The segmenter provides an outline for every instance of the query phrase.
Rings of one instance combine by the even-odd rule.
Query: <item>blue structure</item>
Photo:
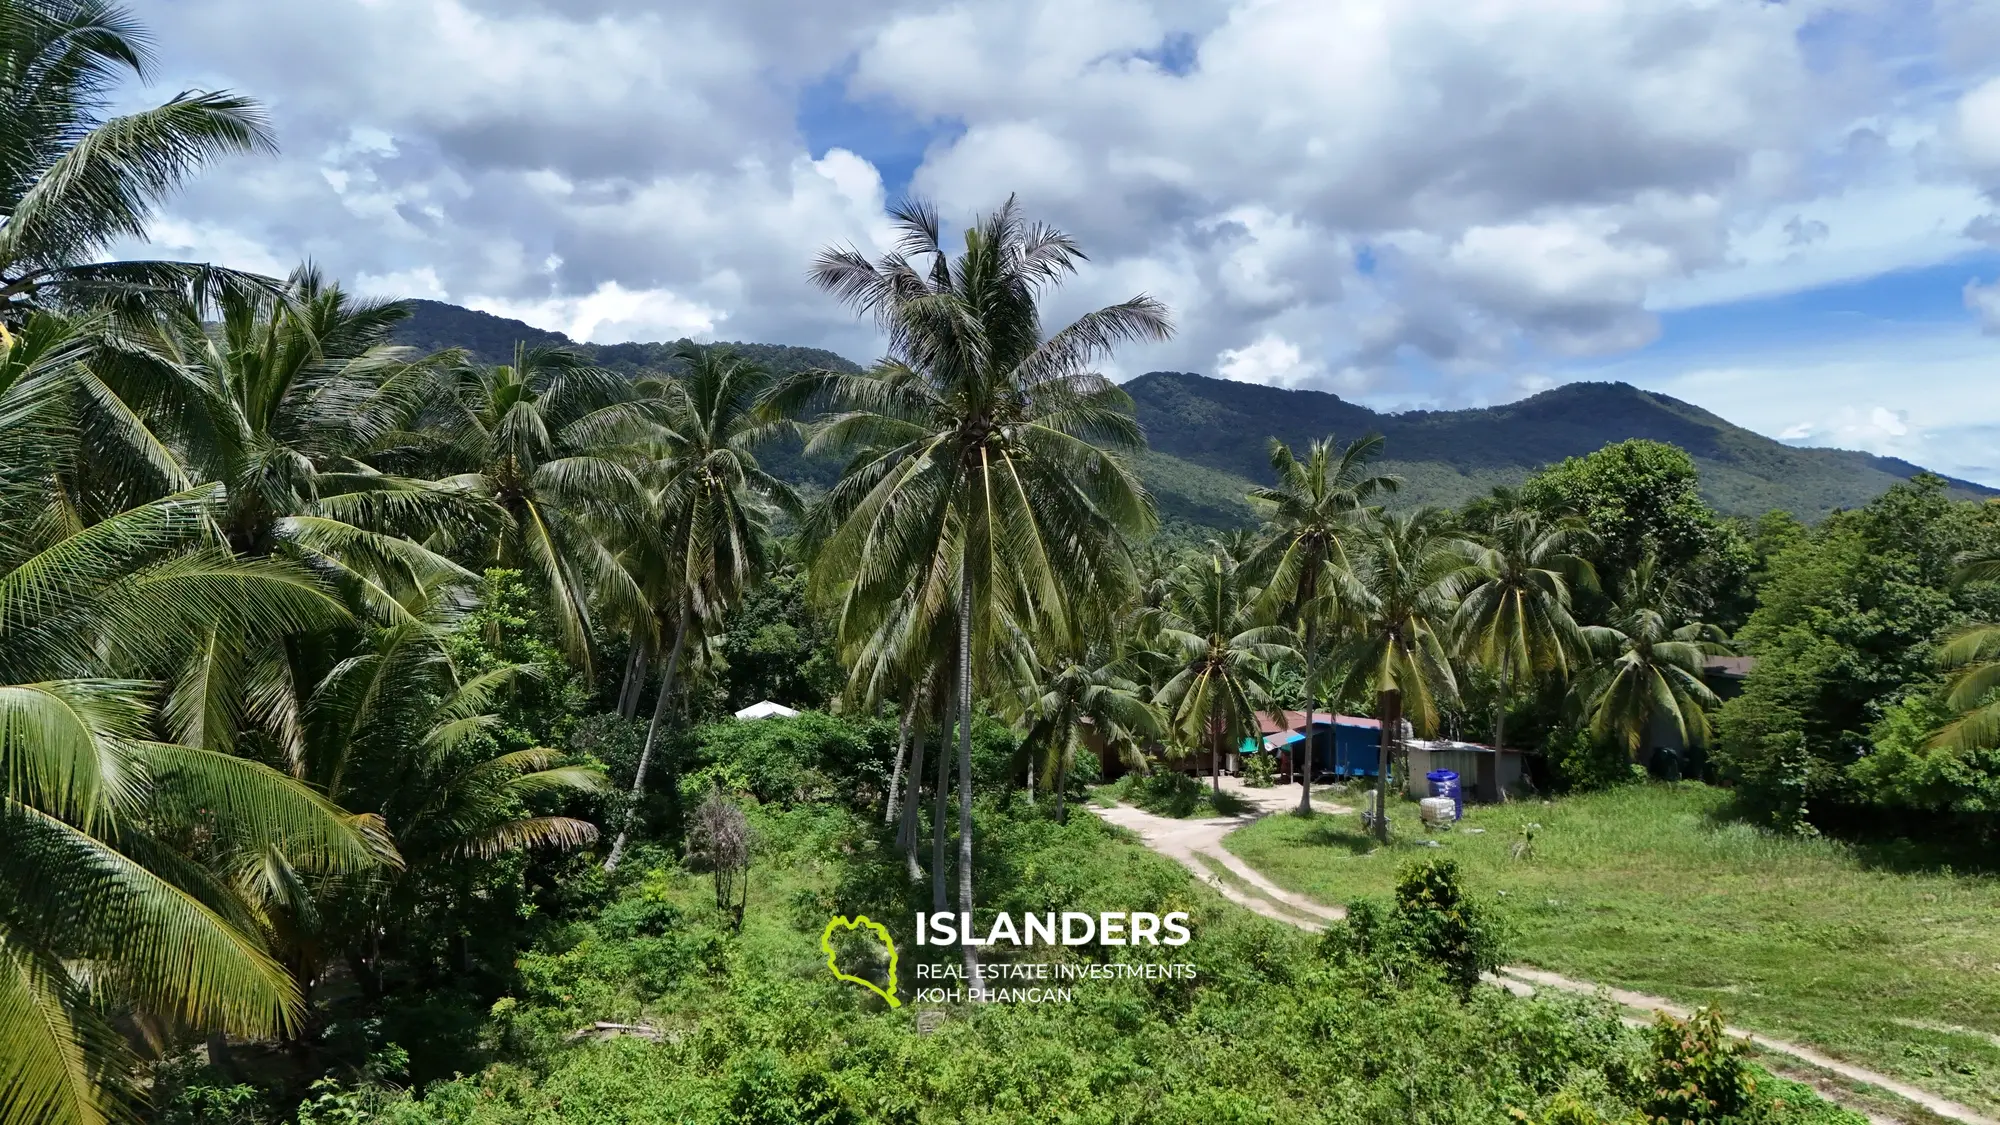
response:
[[[1379,753],[1380,726],[1379,721],[1351,716],[1320,713],[1313,716],[1311,740],[1313,776],[1370,777],[1376,776]],[[1262,740],[1245,738],[1240,753],[1251,754],[1267,750],[1288,750],[1296,754],[1307,736],[1301,729],[1271,734]]]

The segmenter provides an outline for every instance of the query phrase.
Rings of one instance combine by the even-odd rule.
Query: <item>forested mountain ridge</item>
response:
[[[1651,438],[1687,449],[1701,469],[1704,498],[1725,514],[1753,516],[1780,507],[1808,520],[1865,503],[1893,484],[1925,471],[1911,462],[1847,450],[1793,447],[1755,433],[1689,403],[1622,383],[1572,383],[1502,406],[1443,411],[1380,412],[1327,392],[1283,389],[1162,370],[1126,382],[1151,447],[1140,459],[1141,472],[1166,517],[1206,526],[1246,526],[1253,521],[1242,494],[1269,475],[1267,445],[1274,436],[1296,447],[1328,434],[1345,441],[1374,432],[1385,436],[1384,469],[1406,478],[1398,503],[1459,504],[1497,485],[1518,483],[1539,467],[1631,438]],[[516,343],[574,345],[606,366],[632,373],[670,368],[677,342],[576,345],[568,337],[513,320],[440,302],[417,300],[413,315],[397,329],[397,342],[427,350],[462,346],[487,362],[505,362]],[[782,374],[810,367],[858,369],[852,361],[824,349],[767,344],[731,344]],[[773,472],[800,483],[824,487],[839,477],[837,463],[805,459],[792,442],[764,457]],[[2000,491],[1961,479],[1949,482],[1960,497],[1992,497]]]

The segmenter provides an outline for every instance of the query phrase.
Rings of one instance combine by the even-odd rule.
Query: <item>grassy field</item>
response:
[[[1378,851],[1361,833],[1357,817],[1268,817],[1226,838],[1225,846],[1280,885],[1333,904],[1359,897],[1387,897],[1399,866],[1420,856],[1442,854],[1458,859],[1474,889],[1497,906],[1511,928],[1514,958],[1551,970],[1695,1004],[1717,1003],[1733,1023],[1806,1043],[1993,1113],[2000,1110],[2000,879],[1821,839],[1782,838],[1727,818],[1727,792],[1691,784],[1640,786],[1556,801],[1473,808],[1454,830],[1426,835],[1409,804],[1398,808],[1397,843]]]

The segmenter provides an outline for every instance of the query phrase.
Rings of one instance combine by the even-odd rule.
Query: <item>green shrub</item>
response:
[[[1503,958],[1502,940],[1496,923],[1481,906],[1465,894],[1456,861],[1433,858],[1406,868],[1396,889],[1393,921],[1401,940],[1412,953],[1440,969],[1448,982],[1467,998],[1483,974],[1497,968]]]
[[[1641,1109],[1654,1125],[1708,1125],[1742,1119],[1756,1108],[1756,1085],[1751,1066],[1743,1056],[1743,1047],[1725,1036],[1720,1011],[1706,1006],[1685,1022],[1661,1012],[1653,1029],[1653,1064],[1650,1076],[1650,1089]]]
[[[1550,784],[1558,792],[1582,792],[1602,789],[1643,779],[1646,771],[1633,763],[1623,748],[1610,741],[1595,738],[1586,730],[1565,725],[1553,728],[1543,744],[1543,752],[1550,771]]]

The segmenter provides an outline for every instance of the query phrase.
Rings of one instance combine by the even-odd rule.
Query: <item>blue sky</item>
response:
[[[1481,0],[820,0],[297,0],[174,0],[146,10],[162,47],[155,83],[125,92],[135,102],[190,86],[235,88],[265,100],[285,151],[234,163],[179,197],[154,229],[154,249],[276,271],[308,256],[366,292],[453,300],[592,339],[755,339],[824,346],[864,359],[881,345],[870,329],[806,284],[806,265],[821,246],[887,249],[886,202],[915,192],[962,224],[1011,194],[1082,241],[1093,263],[1053,300],[1057,318],[1145,290],[1175,309],[1176,338],[1115,357],[1113,375],[1165,368],[1334,392],[1385,408],[1504,402],[1571,379],[1621,379],[1678,396],[1781,440],[1869,449],[2000,485],[2000,4],[1993,0]]]

